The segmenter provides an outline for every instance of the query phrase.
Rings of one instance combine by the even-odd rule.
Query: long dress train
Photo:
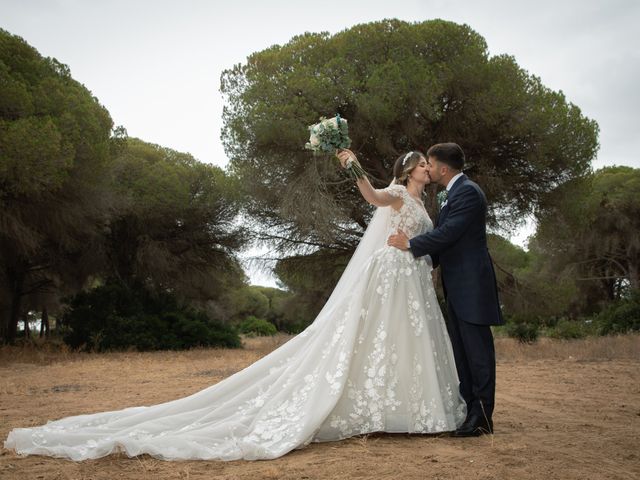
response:
[[[120,450],[131,456],[146,454],[166,460],[208,459],[235,460],[273,459],[313,442],[334,441],[355,435],[376,432],[433,433],[454,430],[465,418],[466,406],[458,390],[459,384],[450,342],[434,290],[429,261],[385,245],[387,235],[401,228],[412,237],[433,227],[424,206],[410,196],[404,186],[392,185],[385,190],[404,200],[399,212],[389,207],[378,209],[362,241],[327,304],[309,327],[280,347],[241,371],[193,395],[156,405],[126,408],[122,410],[67,417],[38,427],[12,429],[4,445],[22,455],[35,454],[81,460],[98,458]]]

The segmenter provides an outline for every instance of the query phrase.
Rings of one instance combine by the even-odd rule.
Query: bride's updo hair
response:
[[[407,185],[409,175],[422,159],[426,158],[422,152],[416,150],[400,155],[395,162],[393,170],[393,174],[397,184]]]

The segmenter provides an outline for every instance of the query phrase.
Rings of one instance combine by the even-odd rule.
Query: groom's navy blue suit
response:
[[[478,185],[463,175],[455,181],[448,193],[447,203],[441,209],[436,226],[433,230],[410,240],[410,248],[415,258],[428,254],[432,257],[434,269],[439,263],[448,312],[447,326],[451,340],[460,382],[460,391],[467,403],[468,415],[474,414],[491,419],[495,401],[495,352],[490,325],[499,325],[504,323],[499,305],[495,274],[487,246],[486,231],[487,202],[484,194]]]

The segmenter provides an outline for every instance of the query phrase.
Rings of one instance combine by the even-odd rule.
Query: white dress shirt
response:
[[[446,187],[446,190],[449,192],[455,182],[463,175],[463,172],[460,172],[454,176],[448,183]]]

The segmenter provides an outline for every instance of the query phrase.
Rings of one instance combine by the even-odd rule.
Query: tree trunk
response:
[[[640,290],[640,266],[632,262],[629,262],[629,277],[630,285],[631,289],[636,291]]]
[[[43,335],[47,338],[49,337],[49,331],[50,329],[48,313],[46,306],[42,308],[41,320],[40,337],[44,336]]]
[[[22,302],[24,282],[25,277],[24,272],[10,272],[10,284],[12,291],[12,297],[10,313],[8,320],[7,330],[5,340],[8,343],[12,343],[15,341],[17,334],[17,328],[22,308]]]
[[[8,332],[9,318],[10,317],[8,309],[2,309],[0,312],[0,341],[5,342],[8,336]]]
[[[20,290],[14,290],[12,297],[11,312],[10,314],[8,328],[6,341],[8,343],[12,343],[15,341],[17,334],[17,328],[19,320],[22,300],[22,296]]]
[[[25,338],[29,338],[30,336],[30,330],[28,317],[28,313],[25,313],[24,318],[23,316],[24,330],[24,336]]]

